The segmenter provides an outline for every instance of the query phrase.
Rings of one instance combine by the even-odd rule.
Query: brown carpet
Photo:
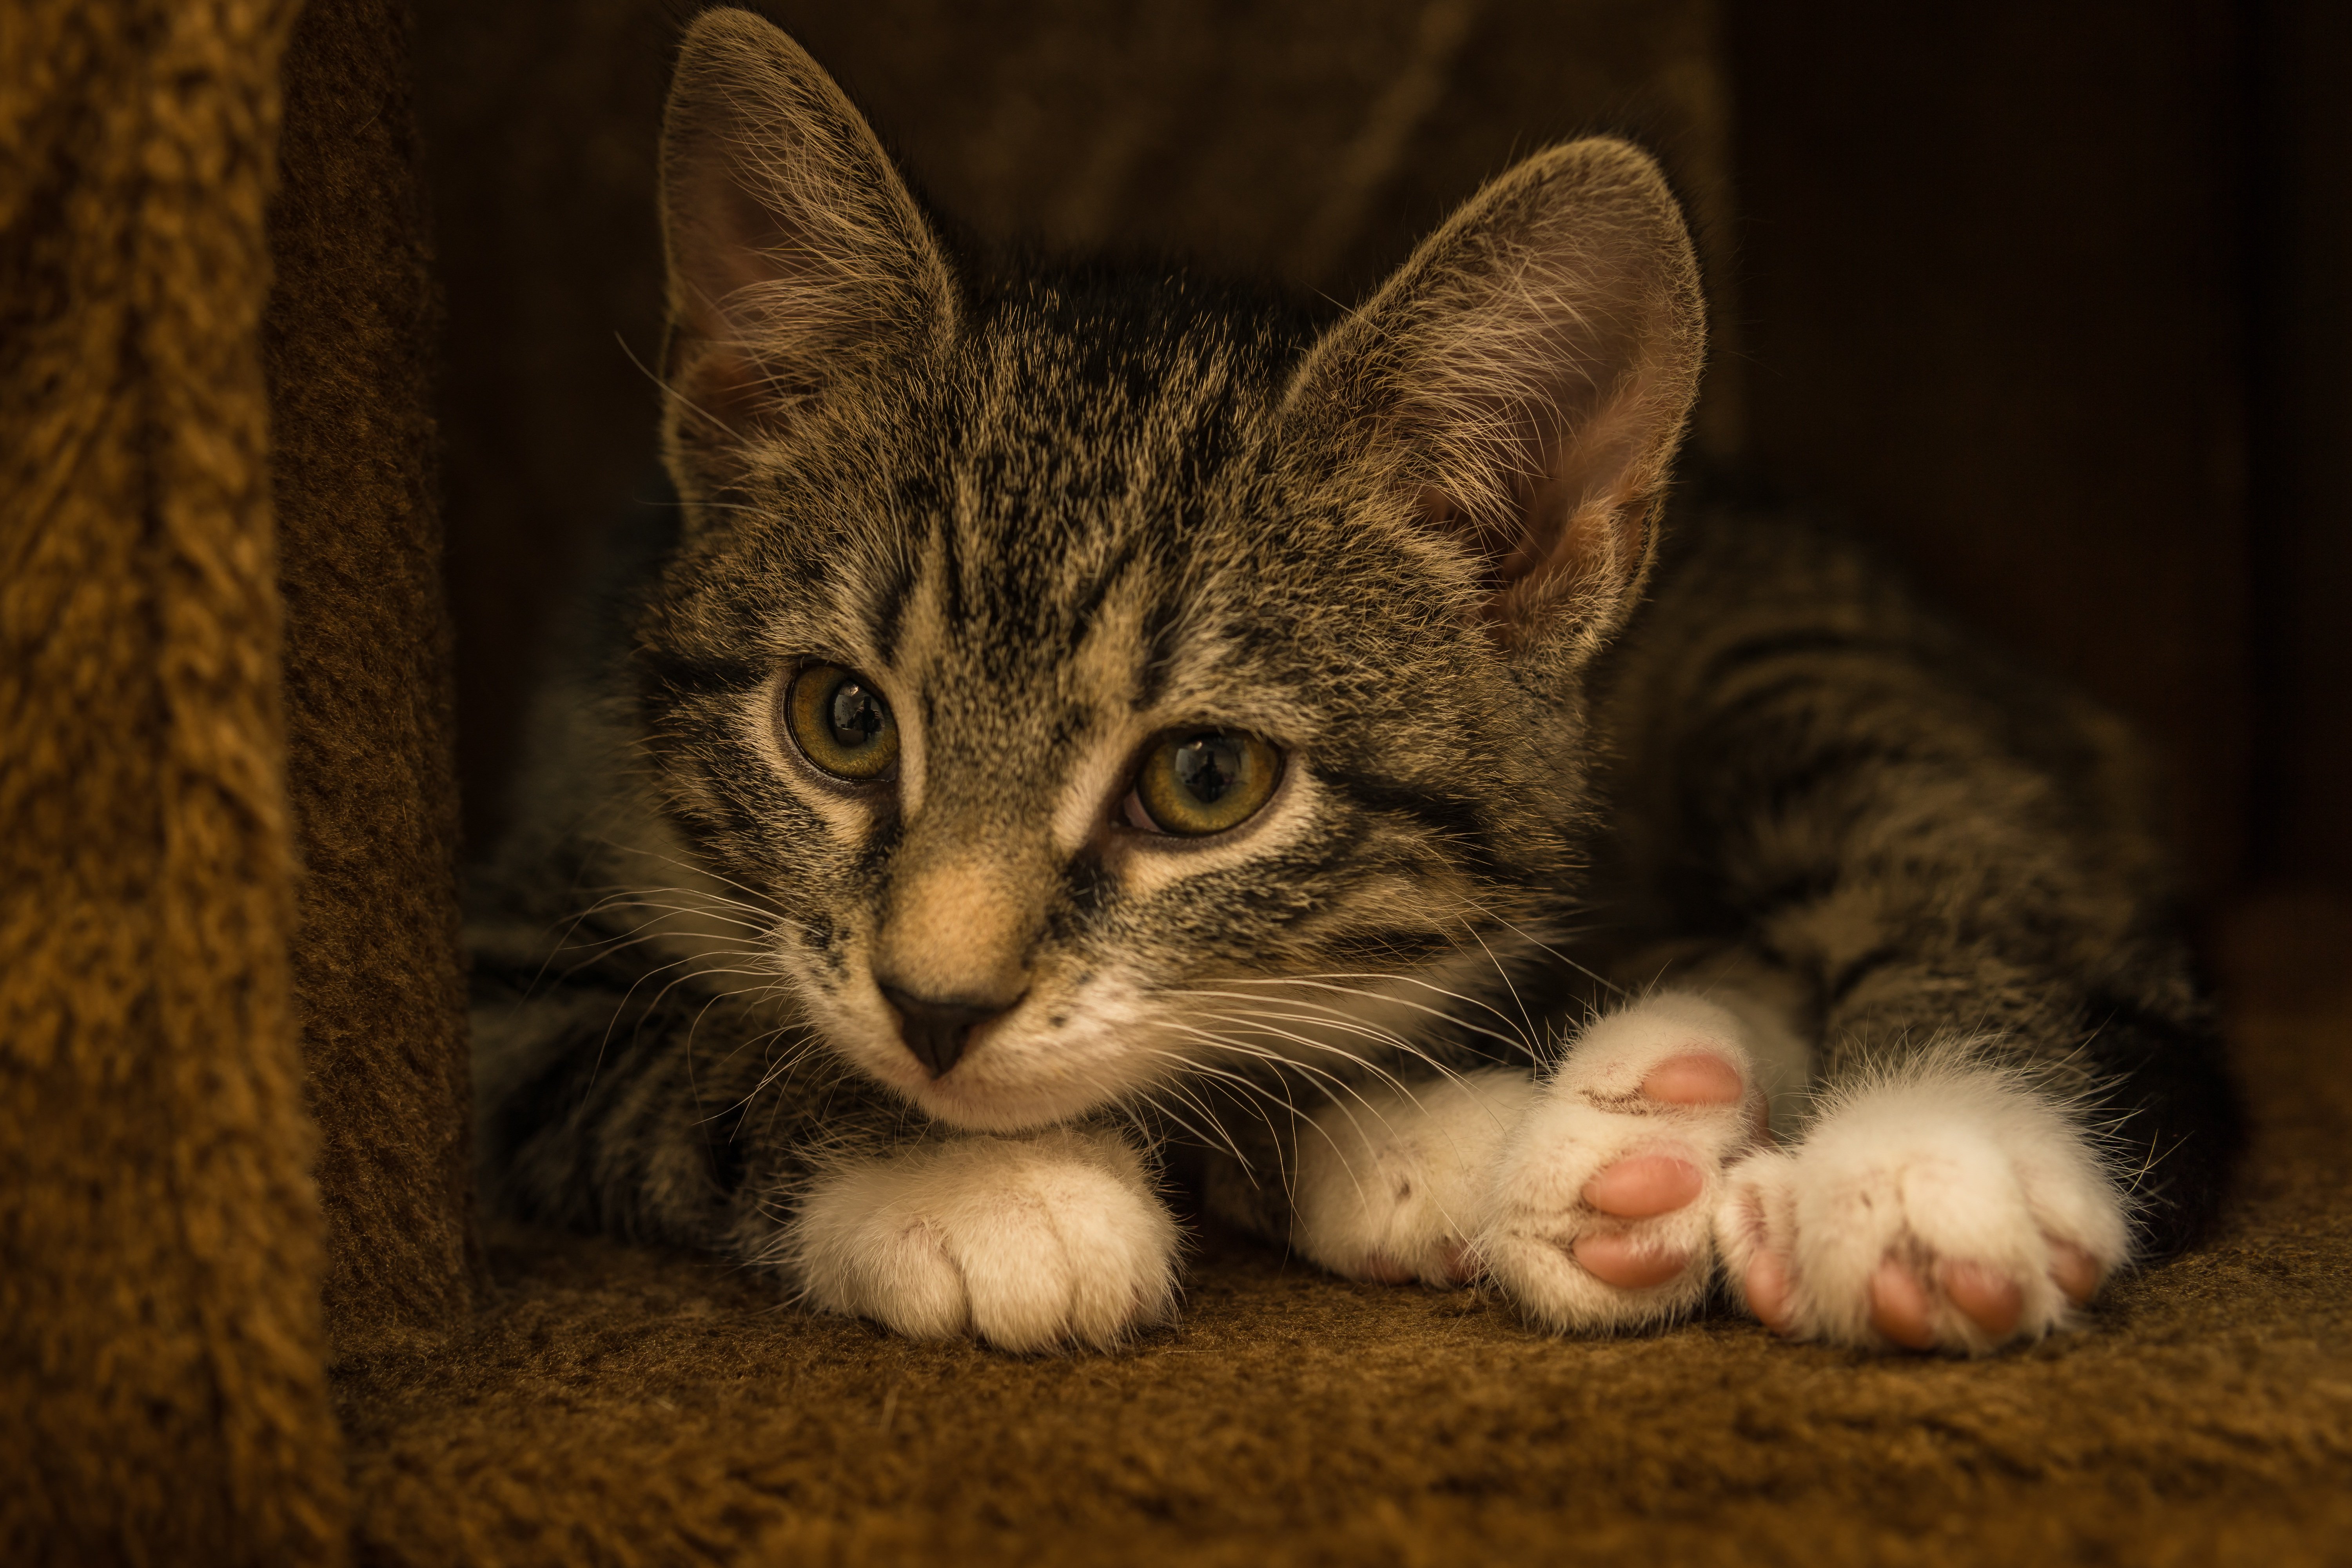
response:
[[[778,1305],[771,1288],[698,1258],[562,1237],[510,1234],[493,1249],[501,1296],[446,1352],[348,1366],[341,1392],[353,1433],[362,1556],[392,1563],[1503,1562],[2318,1563],[2352,1557],[2352,984],[2341,973],[2352,918],[2322,905],[2273,903],[2246,911],[2230,929],[2235,1038],[2261,1123],[2254,1159],[2221,1233],[2206,1247],[2113,1289],[2085,1331],[2026,1352],[1973,1363],[1794,1348],[1727,1317],[1652,1338],[1560,1342],[1533,1336],[1492,1298],[1343,1284],[1245,1243],[1204,1240],[1181,1322],[1119,1355],[1024,1361],[964,1345],[914,1344]]]

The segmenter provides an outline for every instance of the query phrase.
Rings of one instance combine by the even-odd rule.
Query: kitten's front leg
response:
[[[2120,1190],[2075,1120],[2018,1073],[1953,1045],[1834,1091],[1802,1143],[1792,1151],[1759,1150],[1730,1171],[1715,1224],[1727,1277],[1757,1317],[1784,1334],[1854,1345],[1985,1352],[2010,1342],[2038,1339],[2063,1322],[2127,1256],[2129,1234]]]
[[[1485,1069],[1443,1079],[1365,1086],[1307,1120],[1297,1139],[1291,1240],[1304,1257],[1342,1276],[1389,1284],[1414,1281],[1443,1287],[1465,1283],[1478,1271],[1473,1244],[1484,1219],[1497,1151],[1538,1095],[1530,1074],[1508,1069]]]
[[[1107,1347],[1173,1315],[1178,1232],[1139,1152],[1110,1131],[1059,1129],[1028,1137],[963,1136],[839,1163],[813,1183],[784,1237],[787,1265],[813,1305],[870,1318],[912,1338],[978,1337],[1008,1351],[1045,1351],[1070,1345]]]

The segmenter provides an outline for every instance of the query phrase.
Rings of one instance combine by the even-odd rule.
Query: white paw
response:
[[[1983,1352],[2060,1328],[2128,1253],[2128,1232],[2120,1190],[2078,1124],[2017,1077],[1952,1053],[1836,1094],[1794,1152],[1759,1151],[1734,1167],[1715,1217],[1727,1277],[1758,1318],[1783,1334],[1853,1345]]]
[[[1477,1252],[1490,1276],[1536,1321],[1556,1331],[1602,1329],[1663,1321],[1688,1312],[1704,1299],[1714,1271],[1711,1224],[1726,1166],[1762,1131],[1766,1102],[1739,1016],[1695,994],[1667,992],[1652,996],[1595,1022],[1576,1043],[1499,1151]]]
[[[1318,1114],[1298,1139],[1293,1211],[1293,1242],[1306,1258],[1340,1275],[1383,1283],[1422,1282],[1444,1287],[1466,1282],[1477,1270],[1470,1247],[1483,1213],[1496,1151],[1536,1096],[1536,1085],[1525,1072],[1494,1069],[1400,1088],[1370,1088]]]
[[[1072,1344],[1105,1347],[1173,1314],[1178,1231],[1134,1149],[1114,1134],[1057,1130],[1025,1138],[964,1137],[846,1165],[816,1184],[804,1201],[784,1241],[791,1268],[810,1301],[826,1310],[868,1317],[912,1338],[974,1336],[1010,1351],[1044,1351]]]

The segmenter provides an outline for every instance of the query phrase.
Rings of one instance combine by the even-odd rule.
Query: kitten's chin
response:
[[[1071,1096],[1042,1096],[983,1089],[976,1091],[952,1082],[954,1073],[946,1079],[929,1081],[917,1088],[898,1087],[927,1116],[960,1131],[1003,1134],[1032,1133],[1077,1120],[1101,1108],[1101,1101]]]

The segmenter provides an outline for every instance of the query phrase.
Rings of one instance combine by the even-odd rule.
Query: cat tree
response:
[[[2352,1534],[2352,1378],[2344,1352],[2352,1259],[2342,1163],[2352,1103],[2336,1060],[2352,1030],[2346,992],[2264,980],[2323,968],[2330,927],[2314,918],[2249,928],[2249,996],[2233,1028],[2256,1088],[2263,1138],[2243,1197],[2214,1245],[2122,1284],[2085,1335],[1985,1363],[1878,1360],[1782,1345],[1728,1318],[1649,1340],[1562,1343],[1528,1335],[1492,1300],[1345,1285],[1210,1237],[1181,1324],[1120,1356],[1023,1362],[961,1345],[914,1345],[778,1306],[772,1287],[700,1259],[479,1226],[470,1210],[448,634],[431,371],[440,323],[401,0],[10,0],[0,19],[0,1529],[8,1563],[530,1563],[908,1559],[1060,1561],[1780,1560],[2311,1557]],[[1633,11],[1594,2],[1575,15],[1643,47],[1611,69],[1685,68],[1696,5]],[[1338,200],[1289,240],[1300,278],[1336,276],[1376,215]],[[1442,51],[1470,9],[1433,4],[1357,21]],[[658,11],[585,6],[618,40]],[[1367,170],[1383,154],[1376,115],[1347,121]],[[1030,193],[1083,239],[1095,216]],[[1381,112],[1423,113],[1408,70]]]

